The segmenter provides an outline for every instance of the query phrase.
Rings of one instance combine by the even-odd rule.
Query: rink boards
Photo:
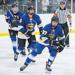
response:
[[[8,30],[8,24],[6,23],[4,15],[0,15],[0,36],[8,36],[9,35]],[[41,18],[42,22],[42,26],[44,26],[49,23],[50,23],[51,19],[51,17],[54,15],[50,14],[39,14],[39,15]],[[71,33],[75,33],[75,24],[74,26],[75,22],[74,19],[75,21],[75,16],[74,18],[75,14],[72,14],[72,25],[71,30],[72,28]],[[36,32],[33,34],[38,35],[39,33],[37,28],[36,27]]]

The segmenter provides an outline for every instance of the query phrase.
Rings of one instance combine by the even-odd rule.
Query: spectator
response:
[[[27,8],[31,6],[35,6],[34,2],[32,0],[28,0],[27,4]]]
[[[7,8],[7,4],[9,3],[9,0],[2,0],[1,3],[3,7],[4,12],[6,9],[7,11],[8,6]]]
[[[49,8],[47,8],[49,5],[49,0],[42,0],[42,11],[43,13],[47,13],[47,9]]]
[[[47,8],[48,13],[51,13],[52,9],[52,4],[53,3],[49,2],[48,9]]]

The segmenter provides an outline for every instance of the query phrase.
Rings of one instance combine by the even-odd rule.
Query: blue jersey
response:
[[[49,42],[56,41],[59,39],[59,40],[64,39],[64,34],[61,26],[59,25],[58,25],[53,29],[51,24],[46,25],[43,29],[43,31],[40,37],[42,39],[43,43],[48,44],[52,44]],[[63,41],[64,43],[64,40]]]
[[[24,33],[28,30],[27,27],[30,23],[31,24],[34,26],[32,27],[35,27],[36,24],[41,32],[42,31],[41,20],[39,16],[35,14],[33,15],[32,19],[30,19],[27,13],[23,16],[22,21],[20,24],[24,27],[20,29],[20,32]],[[33,29],[32,32],[34,31],[34,28]]]
[[[7,23],[12,24],[13,21],[16,17],[18,19],[17,24],[19,25],[20,22],[19,22],[22,17],[24,14],[23,12],[19,11],[15,14],[11,11],[13,10],[9,10],[5,13],[6,21]]]

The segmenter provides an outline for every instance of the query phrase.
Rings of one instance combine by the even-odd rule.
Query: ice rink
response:
[[[48,52],[47,48],[44,49],[43,53],[35,58],[37,60],[36,63],[32,63],[22,72],[19,71],[19,69],[23,64],[25,60],[26,57],[19,55],[19,58],[17,62],[14,62],[13,57],[12,45],[9,37],[0,37],[0,75],[75,75],[75,34],[70,34],[70,48],[65,48],[63,52],[59,53],[58,54],[51,68],[52,68],[52,72],[47,72],[45,69],[45,63],[49,55]]]

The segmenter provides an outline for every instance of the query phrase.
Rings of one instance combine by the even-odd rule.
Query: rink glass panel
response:
[[[51,13],[55,12],[56,10],[59,6],[59,4],[61,0],[7,0],[7,2],[5,4],[0,0],[0,14],[3,14],[6,10],[10,9],[10,8],[13,2],[14,4],[16,2],[18,4],[21,11],[26,11],[28,6],[29,6],[29,1],[33,2],[30,4],[33,4],[35,8],[36,12],[36,13],[40,14],[44,14]],[[66,2],[67,9],[68,8],[71,12],[71,6],[72,2],[71,4],[72,0],[62,0]],[[72,5],[73,9],[73,12],[75,12],[75,7],[74,9],[75,5],[75,0],[73,0],[74,2],[73,3],[73,7]]]

